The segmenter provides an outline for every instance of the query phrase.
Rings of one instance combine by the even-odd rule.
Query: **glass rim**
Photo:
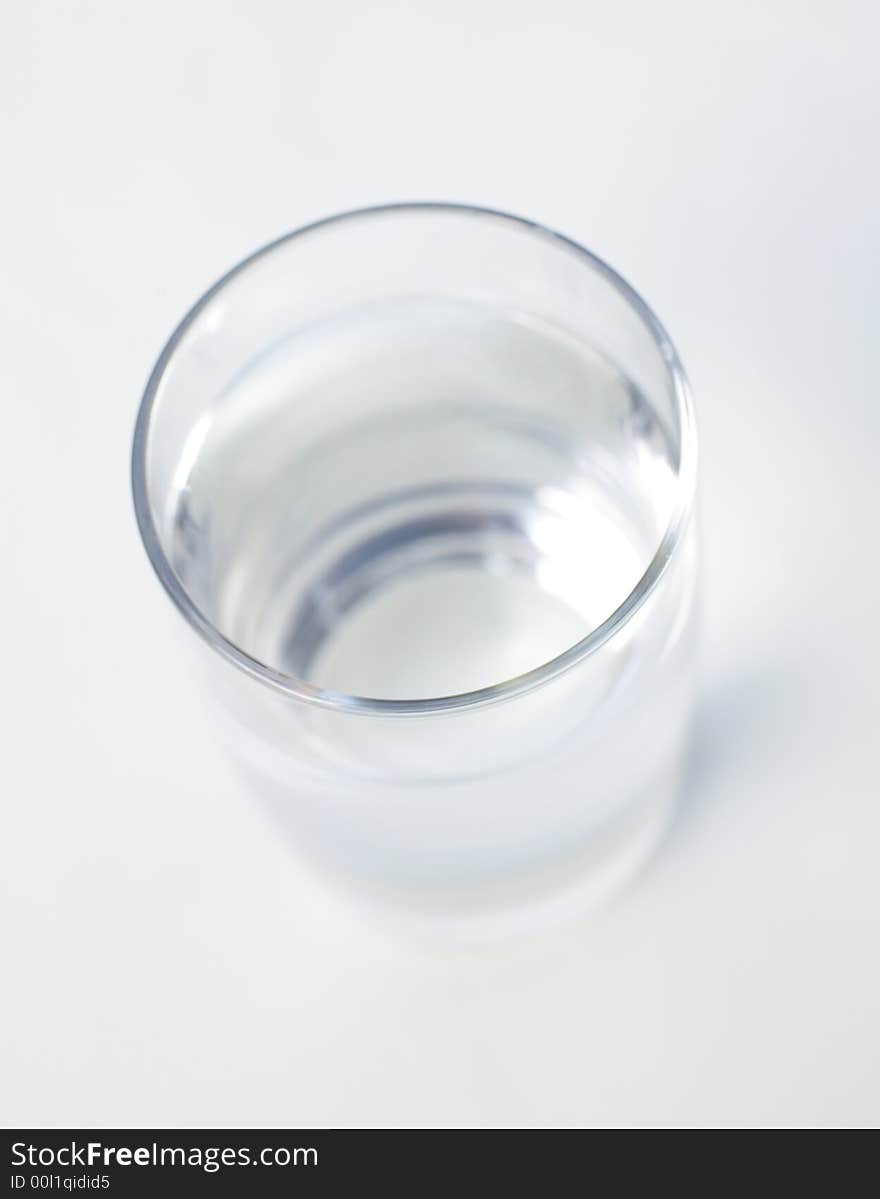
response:
[[[317,220],[278,237],[241,260],[214,283],[187,312],[168,339],[151,372],[139,406],[132,447],[131,481],[136,519],[146,554],[162,585],[187,622],[214,651],[244,673],[288,697],[325,708],[372,715],[423,715],[472,709],[493,705],[538,688],[588,658],[614,637],[639,610],[662,577],[689,523],[695,490],[697,457],[696,427],[689,385],[679,357],[664,327],[637,291],[601,258],[572,239],[540,223],[496,209],[443,201],[408,201],[357,208]],[[243,273],[281,247],[331,225],[363,220],[382,215],[432,212],[474,217],[514,225],[529,234],[566,247],[600,274],[640,317],[660,352],[672,383],[675,409],[681,434],[673,507],[661,540],[645,571],[624,600],[595,629],[557,655],[523,673],[479,689],[445,696],[416,699],[381,699],[325,689],[262,663],[220,632],[191,599],[166,556],[152,515],[147,480],[147,457],[154,406],[167,371],[186,333],[209,304]]]

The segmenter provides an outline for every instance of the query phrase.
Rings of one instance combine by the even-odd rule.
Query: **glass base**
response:
[[[614,900],[646,865],[665,838],[679,805],[680,779],[674,779],[596,833],[586,848],[548,866],[477,883],[420,885],[414,882],[394,886],[340,872],[299,845],[293,847],[293,865],[319,893],[323,917],[394,939],[456,948],[477,947],[559,930],[591,916]],[[273,825],[277,827],[278,810],[273,806]]]

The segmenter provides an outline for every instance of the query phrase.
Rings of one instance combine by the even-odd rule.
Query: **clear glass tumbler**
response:
[[[403,204],[358,211],[318,222],[257,251],[218,282],[185,317],[158,359],[140,408],[133,448],[133,497],[143,542],[158,577],[198,638],[191,638],[228,746],[301,852],[365,902],[464,931],[488,931],[589,904],[633,871],[662,834],[675,804],[693,701],[695,429],[686,381],[668,336],[640,297],[601,260],[560,234],[503,213],[447,204]]]

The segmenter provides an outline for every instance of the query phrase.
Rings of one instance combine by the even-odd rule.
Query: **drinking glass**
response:
[[[189,640],[228,749],[267,803],[298,853],[365,907],[478,936],[585,908],[628,877],[658,842],[675,807],[693,704],[696,438],[688,387],[671,341],[641,298],[606,263],[564,236],[502,212],[434,203],[381,206],[320,220],[257,251],[208,290],[173,333],[147,384],[133,440],[133,492],[140,532],[154,570],[194,635]]]

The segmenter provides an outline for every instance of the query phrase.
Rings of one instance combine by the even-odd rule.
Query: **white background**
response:
[[[2,715],[3,1122],[23,1126],[867,1124],[880,1122],[880,788],[878,784],[878,316],[880,312],[879,11],[873,3],[606,3],[176,2],[17,5],[7,9],[0,49],[0,287]],[[615,905],[579,929],[528,944],[459,956],[412,949],[334,925],[223,762],[173,634],[174,616],[137,540],[128,489],[128,447],[141,387],[168,331],[198,294],[234,261],[278,233],[333,211],[382,200],[450,198],[509,209],[557,227],[601,253],[640,289],[670,329],[692,377],[701,429],[705,586],[704,687],[698,760],[680,822],[653,865]]]

